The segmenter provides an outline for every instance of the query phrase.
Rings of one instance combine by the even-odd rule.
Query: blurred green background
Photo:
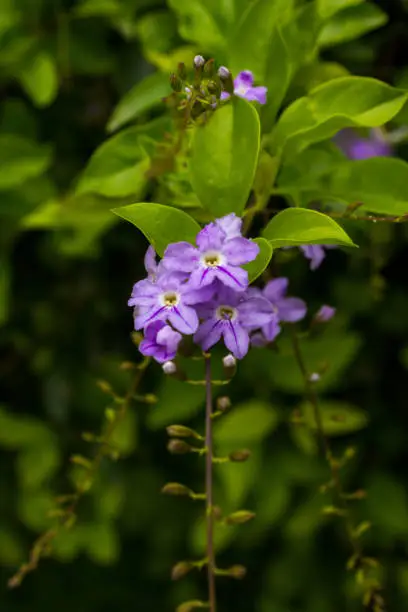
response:
[[[110,214],[111,207],[144,199],[188,207],[191,199],[181,171],[149,170],[165,132],[172,129],[160,100],[169,93],[168,74],[180,60],[190,61],[198,51],[224,61],[223,33],[232,25],[222,20],[227,3],[234,6],[236,22],[249,2],[212,0],[0,0],[0,611],[5,612],[109,612],[113,610],[172,611],[182,600],[205,596],[205,578],[193,573],[180,582],[170,582],[170,569],[177,560],[201,555],[203,542],[202,508],[187,500],[160,496],[160,487],[172,479],[202,491],[203,467],[197,456],[175,457],[167,454],[165,426],[178,421],[202,428],[202,389],[165,379],[158,365],[148,368],[141,391],[158,395],[155,406],[135,402],[115,438],[123,456],[119,462],[104,460],[91,493],[79,504],[77,525],[56,538],[51,556],[14,591],[7,590],[7,581],[26,556],[35,537],[50,526],[48,514],[56,495],[71,491],[70,454],[93,452],[80,433],[100,429],[108,399],[95,382],[104,378],[122,394],[129,386],[129,374],[119,369],[121,362],[138,358],[130,337],[133,319],[126,304],[133,282],[142,277],[146,242],[139,232]],[[389,611],[405,612],[408,600],[408,417],[407,408],[408,330],[408,291],[407,287],[408,225],[356,223],[346,227],[361,249],[352,253],[330,251],[321,269],[313,273],[296,249],[274,259],[273,272],[290,276],[292,294],[306,299],[311,314],[326,302],[338,308],[337,317],[305,342],[302,348],[311,370],[327,370],[320,384],[324,406],[351,409],[368,426],[357,432],[345,430],[332,439],[336,454],[353,445],[358,450],[343,476],[348,489],[365,488],[368,498],[354,504],[355,520],[372,520],[374,527],[363,537],[366,552],[382,561]],[[305,428],[291,423],[291,414],[303,402],[303,385],[290,351],[290,335],[282,334],[278,351],[254,350],[239,366],[239,374],[228,389],[234,408],[221,424],[215,438],[220,452],[246,446],[253,452],[250,462],[217,468],[216,498],[226,511],[243,507],[255,510],[257,519],[239,528],[222,529],[219,535],[220,565],[243,563],[249,575],[241,582],[219,579],[219,609],[226,612],[350,612],[362,609],[351,574],[344,568],[350,555],[342,521],[322,516],[321,509],[331,501],[318,490],[329,478],[327,467],[317,454],[314,436]],[[407,86],[408,5],[402,0],[373,2],[369,20],[349,11],[332,24],[318,55],[295,79],[287,99],[301,95],[317,82],[348,72],[376,77],[396,86]],[[407,160],[408,148],[402,144],[396,153]],[[109,133],[132,123],[108,140]]]

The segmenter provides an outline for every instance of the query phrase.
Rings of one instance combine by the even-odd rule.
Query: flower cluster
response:
[[[306,315],[306,305],[301,299],[286,297],[288,279],[279,277],[271,281],[262,289],[249,287],[248,273],[243,266],[256,259],[259,249],[256,243],[242,236],[242,220],[233,213],[206,225],[196,236],[196,247],[185,241],[169,244],[159,264],[152,246],[148,248],[145,259],[147,278],[135,283],[128,305],[134,307],[134,325],[136,330],[144,329],[144,338],[138,347],[143,354],[152,357],[162,364],[175,358],[182,335],[193,335],[194,342],[207,351],[222,339],[226,347],[234,357],[240,359],[245,356],[251,343],[258,346],[273,341],[280,332],[280,322],[297,322]]]

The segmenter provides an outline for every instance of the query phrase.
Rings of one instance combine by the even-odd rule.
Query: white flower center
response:
[[[179,294],[174,291],[168,291],[161,295],[161,301],[163,306],[170,308],[177,306],[180,300],[180,298]]]
[[[216,316],[219,320],[230,321],[234,321],[237,317],[238,313],[237,309],[227,305],[222,305],[217,308],[216,312]]]
[[[247,93],[248,89],[249,88],[245,86],[241,86],[237,88],[234,90],[235,95],[241,96],[245,96]]]
[[[203,266],[211,268],[217,267],[223,264],[225,260],[224,256],[220,253],[216,251],[209,251],[205,253],[204,253],[201,258],[201,262],[205,265]]]

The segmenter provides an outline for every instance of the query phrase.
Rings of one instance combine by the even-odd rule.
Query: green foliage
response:
[[[344,402],[334,401],[325,401],[320,404],[320,409],[322,417],[322,424],[324,433],[329,436],[333,436],[346,435],[360,430],[368,425],[368,416],[364,411],[357,407]],[[316,424],[312,406],[306,402],[301,409],[306,425],[310,428],[316,430]]]
[[[200,228],[196,222],[188,215],[182,211],[158,204],[148,203],[142,203],[131,205],[116,209],[113,212],[124,219],[129,221],[141,230],[155,248],[158,254],[162,256],[168,244],[172,242],[183,241],[194,243],[196,235]]]
[[[260,249],[260,251],[257,257],[254,261],[249,263],[244,266],[248,272],[249,282],[252,282],[261,275],[268,266],[272,257],[273,250],[270,242],[262,238],[257,238],[253,241],[256,242]]]
[[[309,244],[338,244],[348,246],[354,246],[352,241],[338,224],[328,216],[316,211],[299,208],[291,208],[283,211],[277,214],[268,224],[264,230],[264,236],[271,243],[272,247],[295,246]]]
[[[260,126],[257,113],[253,106],[245,100],[236,97],[232,102],[224,106],[210,117],[207,124],[196,129],[193,139],[190,169],[192,186],[202,205],[215,216],[219,217],[231,212],[242,214],[248,199],[253,182],[258,159]]]
[[[326,47],[346,42],[352,40],[361,36],[384,25],[388,20],[388,15],[375,5],[367,2],[356,6],[352,6],[338,13],[327,22],[322,29],[319,35],[318,42],[321,47]]]

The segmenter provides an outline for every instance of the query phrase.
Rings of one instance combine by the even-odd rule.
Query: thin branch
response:
[[[215,565],[214,538],[213,490],[213,446],[212,423],[212,394],[211,371],[211,359],[210,355],[206,355],[205,362],[206,396],[205,429],[206,465],[205,483],[206,493],[207,548],[207,559],[209,602],[209,608],[210,612],[216,612]]]

